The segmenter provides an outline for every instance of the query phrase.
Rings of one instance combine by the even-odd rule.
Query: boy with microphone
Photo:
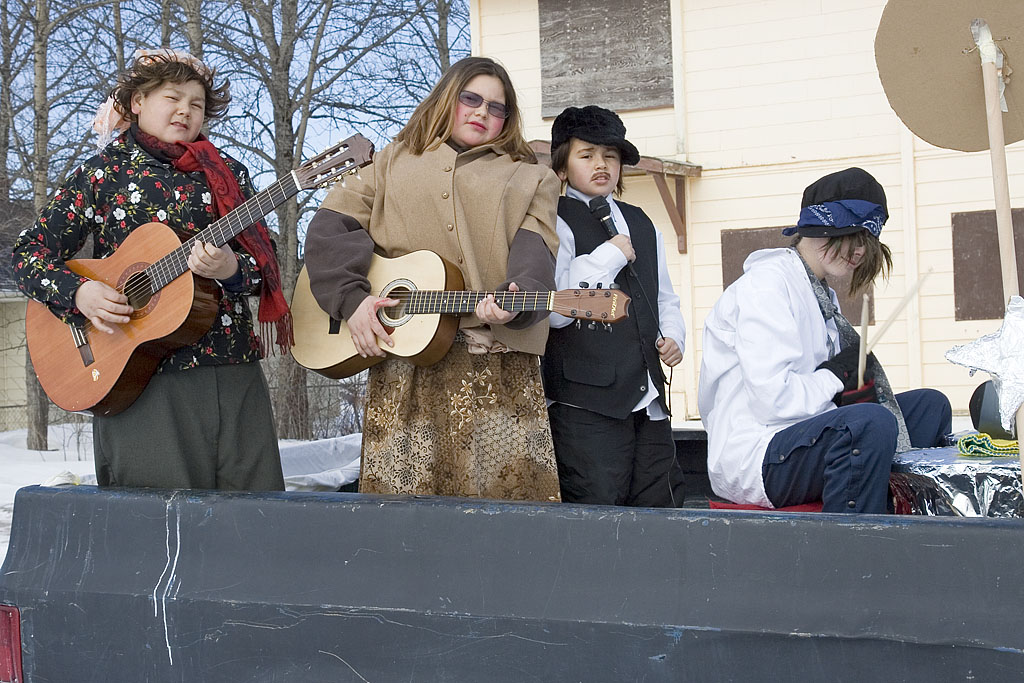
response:
[[[557,230],[560,242],[556,263],[557,288],[617,286],[633,299],[629,318],[614,325],[594,329],[553,313],[550,319],[551,329],[543,362],[544,380],[563,502],[676,508],[683,503],[682,471],[677,462],[669,415],[666,380],[661,364],[673,367],[681,361],[686,330],[668,273],[662,235],[641,208],[613,199],[623,191],[621,167],[639,162],[638,149],[625,138],[625,127],[615,112],[596,106],[569,107],[555,119],[552,130],[552,167],[563,183],[566,194],[559,199]]]

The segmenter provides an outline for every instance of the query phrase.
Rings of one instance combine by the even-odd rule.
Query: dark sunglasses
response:
[[[486,103],[488,113],[496,118],[507,119],[512,114],[504,104],[497,102],[484,100],[483,97],[476,93],[465,90],[459,93],[458,98],[459,102],[473,109],[475,109]]]

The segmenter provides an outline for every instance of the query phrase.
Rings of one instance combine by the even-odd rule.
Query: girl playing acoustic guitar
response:
[[[389,259],[422,249],[433,250],[462,270],[468,289],[486,291],[551,290],[554,284],[555,224],[559,181],[550,169],[539,164],[525,142],[515,92],[505,69],[488,58],[470,57],[451,66],[396,137],[357,178],[333,188],[309,225],[305,251],[311,291],[322,308],[334,318],[346,321],[356,348],[363,357],[386,355],[379,345],[393,341],[376,316],[378,309],[399,303],[372,295],[366,275],[374,248]],[[526,500],[558,500],[559,486],[538,361],[545,348],[547,325],[537,325],[547,313],[506,312],[489,295],[460,324],[460,332],[446,356],[433,366],[419,367],[393,356],[369,369],[360,482],[361,492],[428,494]]]
[[[226,82],[215,87],[213,72],[193,56],[166,49],[139,53],[128,71],[122,74],[94,124],[104,148],[81,165],[60,187],[33,227],[21,233],[13,248],[14,273],[20,289],[67,323],[92,327],[91,334],[113,333],[115,327],[128,323],[133,310],[125,295],[102,282],[80,276],[65,266],[92,235],[94,259],[110,256],[133,230],[156,220],[185,236],[196,234],[254,193],[246,167],[217,150],[200,132],[205,120],[223,115],[230,99]],[[131,406],[119,414],[94,417],[95,468],[99,485],[246,490],[283,490],[283,481],[276,435],[266,382],[258,362],[263,353],[254,329],[246,297],[260,292],[260,319],[267,328],[276,323],[279,345],[291,341],[287,306],[282,296],[274,248],[264,227],[257,222],[223,248],[197,242],[188,257],[188,268],[196,275],[217,281],[218,312],[210,330],[197,343],[176,349],[163,359],[150,383]]]

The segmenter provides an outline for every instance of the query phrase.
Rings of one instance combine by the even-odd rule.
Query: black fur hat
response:
[[[552,125],[551,142],[551,153],[574,137],[593,144],[615,147],[620,150],[622,165],[636,165],[641,157],[636,147],[625,138],[626,130],[619,116],[612,111],[592,104],[581,108],[568,107],[557,116]]]

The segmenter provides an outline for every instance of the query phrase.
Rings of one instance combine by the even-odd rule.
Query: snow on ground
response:
[[[6,557],[11,529],[15,493],[20,488],[36,484],[58,485],[76,483],[95,484],[91,424],[50,425],[48,435],[49,451],[35,451],[26,449],[26,429],[0,433],[0,567]],[[337,491],[340,486],[358,478],[361,434],[314,441],[283,440],[279,443],[287,490],[295,491]]]
[[[50,426],[48,434],[49,451],[35,451],[26,449],[26,433],[24,429],[0,433],[0,566],[6,555],[13,511],[15,493],[20,488],[34,484],[41,484],[66,472],[79,477],[94,476],[91,424],[65,424]]]

